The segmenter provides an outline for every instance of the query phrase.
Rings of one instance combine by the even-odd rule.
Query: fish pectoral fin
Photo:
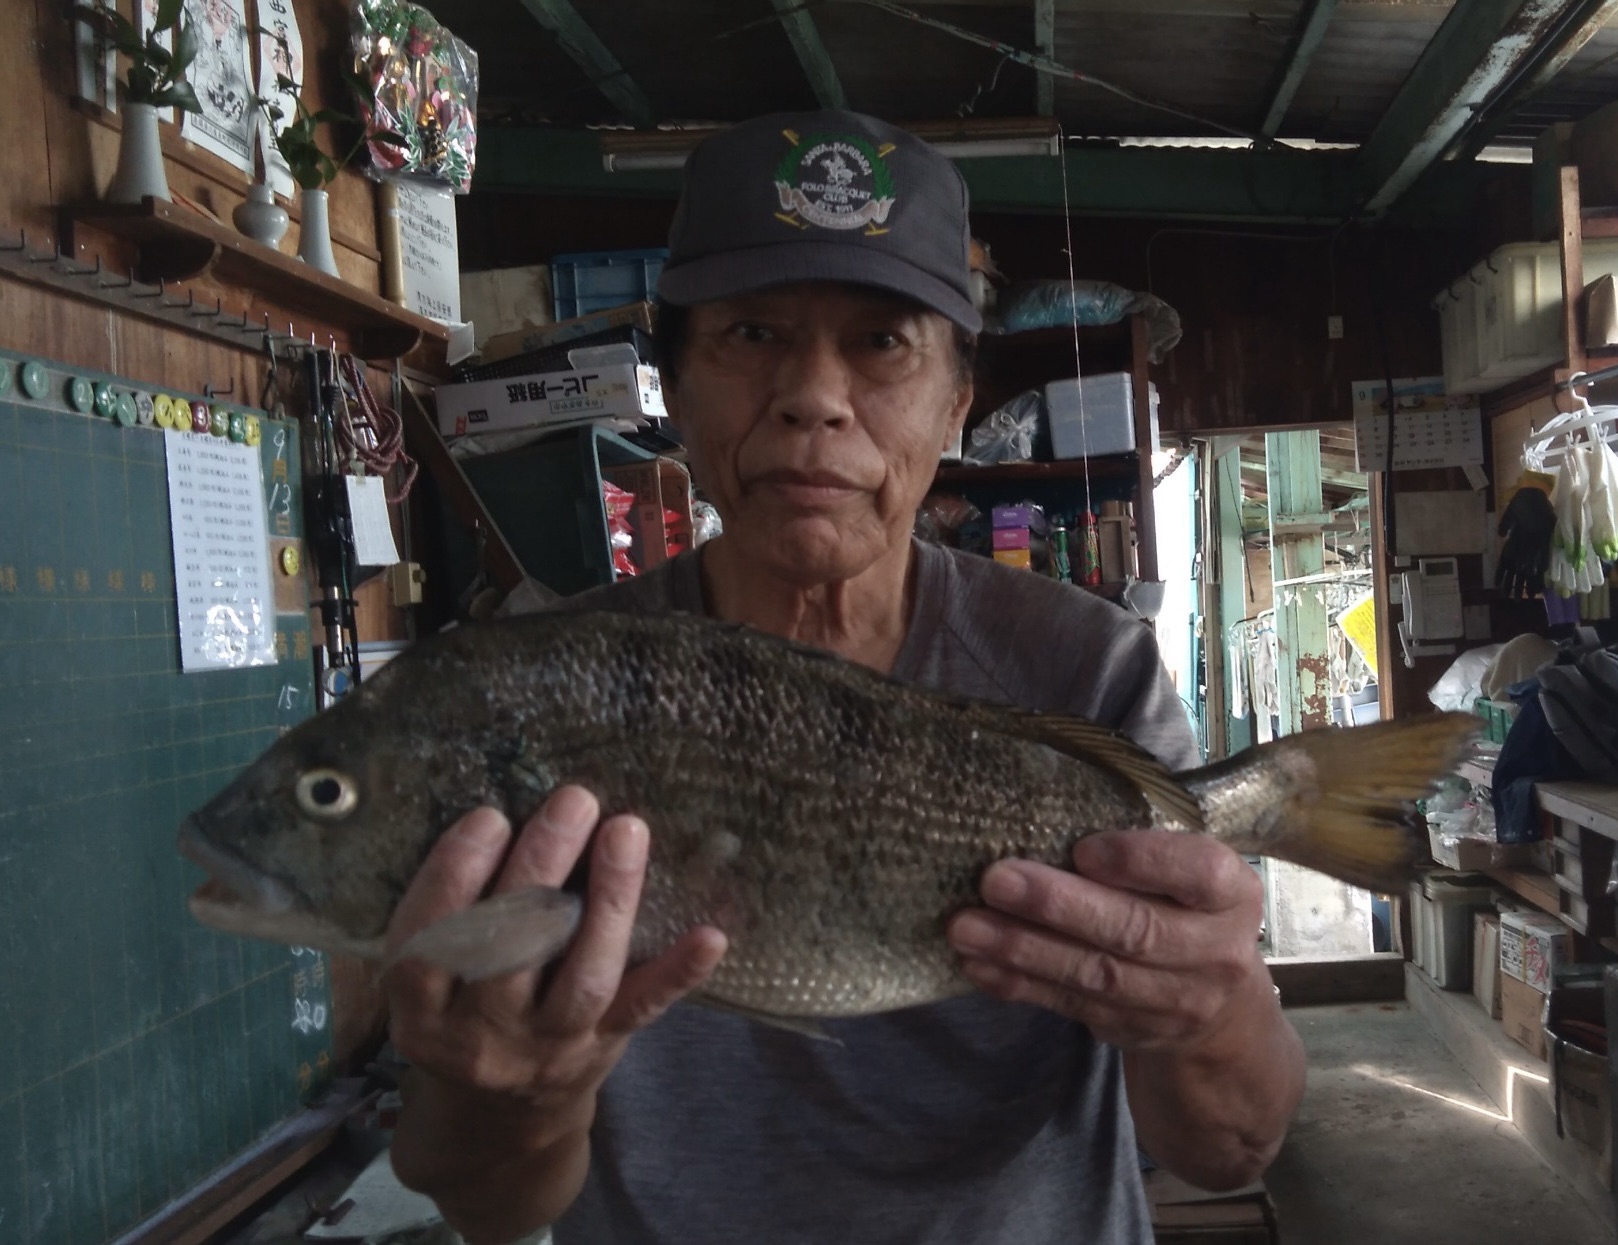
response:
[[[810,1018],[785,1016],[765,1012],[717,999],[707,994],[691,995],[691,1001],[713,1010],[732,1014],[765,1026],[793,1033],[808,1038],[841,1047],[845,1045],[842,1041],[825,1030],[818,1021]]]
[[[989,717],[989,725],[1000,731],[1043,744],[1065,755],[1111,771],[1133,783],[1156,809],[1171,821],[1192,831],[1204,830],[1204,816],[1195,796],[1154,756],[1125,735],[1091,721],[1059,715],[981,705],[973,711]]]
[[[499,893],[451,914],[415,933],[389,958],[386,967],[402,959],[419,958],[473,982],[519,970],[537,968],[556,958],[568,945],[579,923],[583,904],[577,895],[544,886]]]

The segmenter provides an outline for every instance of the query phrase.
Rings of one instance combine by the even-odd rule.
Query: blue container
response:
[[[558,321],[652,298],[658,277],[669,255],[667,248],[562,254],[551,260],[554,312]]]

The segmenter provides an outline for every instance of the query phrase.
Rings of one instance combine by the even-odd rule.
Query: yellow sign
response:
[[[1342,612],[1337,621],[1349,642],[1365,662],[1374,677],[1378,675],[1374,595],[1369,594]]]

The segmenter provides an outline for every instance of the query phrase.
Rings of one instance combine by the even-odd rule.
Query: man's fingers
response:
[[[500,892],[536,886],[561,887],[571,873],[587,846],[599,818],[599,804],[595,796],[583,787],[571,785],[558,788],[525,823],[513,846],[496,888]]]
[[[1212,971],[1203,973],[1138,962],[1071,939],[1050,930],[976,908],[958,915],[948,928],[951,945],[964,957],[963,966],[997,968],[1068,993],[1150,1013],[1196,1012],[1216,1009],[1223,975]]]
[[[666,953],[624,975],[617,998],[600,1023],[602,1032],[627,1036],[657,1020],[676,1002],[706,982],[723,957],[728,944],[724,934],[716,928],[704,926],[686,932]]]
[[[541,1026],[559,1033],[576,1033],[595,1026],[613,1002],[622,981],[643,881],[650,834],[644,821],[635,816],[615,816],[601,825],[591,857],[588,892],[583,919],[572,947],[549,986],[541,1010]]]
[[[1262,887],[1255,872],[1231,850],[1212,838],[1164,831],[1133,831],[1086,836],[1072,850],[1077,872],[1097,882],[1120,890],[1167,897],[1186,907],[1205,912],[1219,912],[1244,903],[1262,905]]]
[[[437,920],[476,901],[498,872],[511,836],[510,825],[500,811],[482,807],[463,816],[446,831],[433,846],[395,910],[386,935],[386,951],[390,956],[409,938]],[[413,959],[395,964],[387,973],[395,1010],[421,1009],[436,1012],[446,1007],[455,984],[452,974]]]

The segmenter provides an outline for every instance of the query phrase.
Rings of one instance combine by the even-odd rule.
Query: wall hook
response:
[[[216,307],[210,310],[205,307],[196,310],[192,310],[188,313],[193,317],[202,318],[219,318],[222,314],[222,298],[216,296]]]
[[[210,384],[204,384],[203,391],[206,399],[211,402],[217,397],[232,396],[235,391],[235,379],[233,376],[229,385],[223,388],[216,388]]]
[[[147,299],[156,298],[162,301],[165,287],[165,281],[161,277],[157,284],[155,291],[149,292],[141,292],[131,291],[131,297],[142,299]]]

